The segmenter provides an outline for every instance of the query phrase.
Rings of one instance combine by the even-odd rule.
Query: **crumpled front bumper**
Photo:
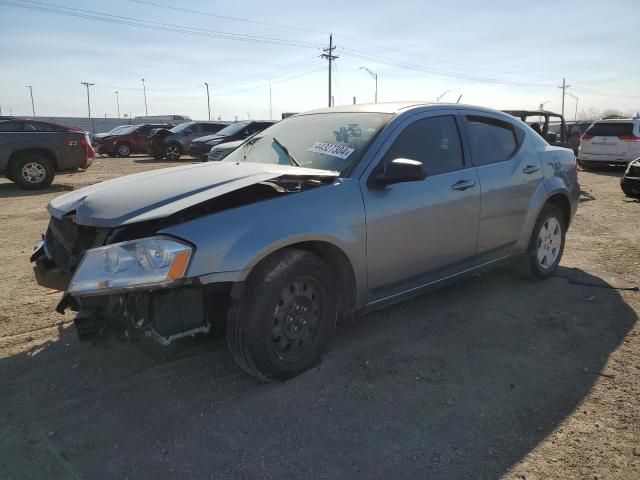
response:
[[[163,345],[168,345],[178,338],[209,332],[213,324],[217,329],[223,328],[232,285],[231,283],[218,283],[202,284],[196,279],[171,287],[148,287],[122,292],[106,292],[102,295],[78,296],[66,292],[73,274],[64,271],[46,251],[45,237],[36,247],[30,258],[34,266],[34,272],[37,283],[44,287],[65,292],[55,310],[62,314],[67,309],[77,312],[74,322],[80,340],[91,340],[110,331],[123,334],[128,338],[140,333],[153,338]]]
[[[38,284],[44,287],[56,290],[64,291],[67,289],[71,279],[71,275],[65,272],[57,265],[53,259],[48,256],[45,250],[45,243],[43,238],[35,248],[29,260],[34,264],[33,268],[35,277]]]

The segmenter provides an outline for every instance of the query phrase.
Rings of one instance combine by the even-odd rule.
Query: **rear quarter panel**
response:
[[[580,188],[578,180],[574,154],[572,150],[565,148],[546,145],[538,147],[537,152],[540,157],[543,179],[531,198],[530,205],[518,246],[522,250],[527,248],[535,223],[542,208],[551,197],[557,194],[564,195],[572,207],[569,222],[576,213],[580,194]]]
[[[80,142],[85,136],[83,132],[4,132],[0,134],[0,172],[5,172],[8,166],[8,162],[13,154],[22,150],[39,149],[52,155],[55,159],[56,165],[56,169],[60,170],[84,166],[86,161],[85,154]]]

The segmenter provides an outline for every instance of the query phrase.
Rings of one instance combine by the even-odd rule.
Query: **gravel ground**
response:
[[[4,273],[0,279],[0,479],[274,478],[379,479],[401,478],[620,479],[640,479],[640,369],[640,292],[571,284],[566,277],[580,271],[614,285],[637,284],[640,271],[640,203],[624,198],[619,188],[620,169],[579,173],[585,195],[569,234],[559,275],[542,283],[526,281],[502,268],[340,325],[327,356],[318,367],[284,384],[261,384],[238,370],[227,353],[224,338],[186,340],[168,350],[145,341],[130,344],[111,339],[96,345],[77,342],[71,316],[53,312],[59,296],[35,284],[27,256],[47,225],[46,203],[62,192],[125,174],[179,164],[141,158],[97,160],[87,172],[59,175],[50,190],[25,193],[6,180],[0,180],[0,260]]]

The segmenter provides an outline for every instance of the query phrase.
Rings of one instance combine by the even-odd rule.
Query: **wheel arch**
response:
[[[43,156],[52,162],[54,169],[58,170],[58,163],[57,158],[55,154],[52,150],[45,148],[23,148],[12,152],[9,161],[8,166],[11,170],[18,159],[30,154],[38,154]]]
[[[334,243],[324,240],[304,240],[280,246],[257,258],[254,258],[249,269],[245,280],[253,273],[258,265],[274,255],[286,249],[297,249],[307,251],[316,255],[329,265],[336,276],[340,306],[339,311],[340,318],[348,317],[355,310],[357,303],[357,283],[355,271],[352,263],[345,251]]]

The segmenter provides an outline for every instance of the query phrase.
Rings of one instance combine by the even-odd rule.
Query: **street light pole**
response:
[[[209,92],[209,86],[207,82],[203,82],[206,87],[207,96],[208,114],[208,119],[210,122],[211,118],[210,99]]]
[[[146,90],[145,79],[143,78],[141,79],[143,86],[143,90],[145,106],[145,116],[148,116],[148,110],[147,103]]]
[[[84,82],[80,83],[86,87],[87,94],[87,98],[88,114],[90,120],[91,118],[92,126],[92,133],[96,134],[95,133],[95,126],[94,121],[91,116],[90,101],[90,96],[89,87],[94,85],[94,83]]]
[[[30,91],[31,102],[32,106],[32,113],[34,118],[36,117],[34,103],[32,88],[32,86],[31,85],[27,85],[27,89],[28,87]]]
[[[576,100],[575,111],[574,117],[574,121],[577,121],[578,105],[579,101],[579,97],[576,96],[568,92],[565,94]]]
[[[375,90],[374,103],[377,103],[378,97],[378,75],[366,67],[361,66],[363,67],[359,67],[359,69],[364,70],[370,74],[375,81]]]
[[[119,92],[117,91],[115,91],[117,107],[117,113],[119,119],[120,117],[119,98]]]

